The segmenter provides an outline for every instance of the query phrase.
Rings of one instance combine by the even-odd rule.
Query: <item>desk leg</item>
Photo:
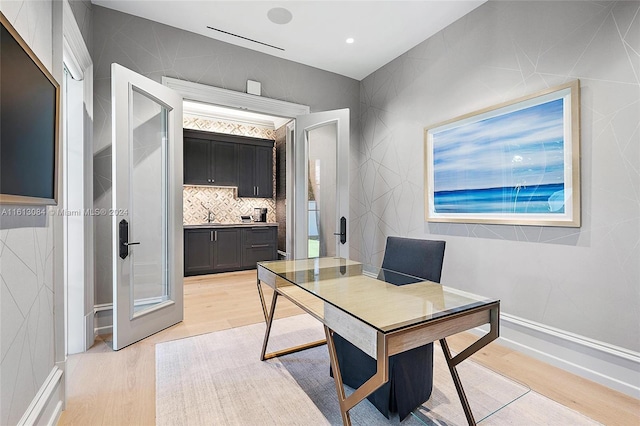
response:
[[[457,365],[499,336],[499,303],[490,308],[490,331],[454,357],[452,357],[447,343],[445,339],[440,339],[440,343],[447,363],[469,425],[475,425],[476,423],[472,413],[471,408],[465,394],[460,378],[456,369]]]
[[[262,288],[260,279],[258,277],[257,282],[257,287],[260,299],[262,309],[265,320],[265,323],[269,322],[268,321],[268,317],[266,305],[265,303],[264,296]]]
[[[266,350],[268,342],[270,332],[273,320],[278,294],[275,290],[272,299],[269,313],[266,317],[266,327],[265,336],[263,342],[260,359],[263,361],[269,358],[266,358]],[[262,296],[262,292],[260,292],[263,305],[264,312],[266,313],[266,309],[264,305],[264,301]],[[257,286],[260,288],[260,285]]]
[[[377,339],[377,352],[376,356],[377,362],[377,368],[376,373],[357,389],[348,397],[345,397],[344,387],[336,352],[333,337],[333,331],[325,325],[326,341],[329,349],[330,361],[334,376],[334,380],[338,397],[343,425],[347,426],[351,425],[349,410],[388,381],[388,357],[384,338],[379,332]]]
[[[266,324],[266,329],[260,358],[262,361],[276,357],[293,353],[318,346],[324,345],[326,342],[324,339],[306,344],[300,345],[282,350],[269,353],[266,353],[270,332],[274,317],[277,299],[279,295],[277,291],[274,290],[270,308],[268,314],[266,307],[260,281],[259,279],[257,284]]]
[[[457,371],[456,366],[452,361],[451,353],[449,349],[448,344],[444,338],[439,340],[452,377],[454,383],[459,397],[461,401],[462,406],[469,425],[475,425],[476,423],[474,418],[472,412]]]

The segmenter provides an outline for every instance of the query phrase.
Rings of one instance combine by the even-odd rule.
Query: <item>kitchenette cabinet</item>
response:
[[[253,224],[221,225],[220,224],[185,226],[184,233],[184,276],[209,274],[256,268],[256,262],[277,259],[277,224]]]
[[[277,259],[277,227],[264,226],[259,227],[243,228],[242,231],[243,248],[242,259],[242,266],[245,267],[255,268],[257,262]]]
[[[213,230],[209,229],[185,229],[184,236],[184,268],[185,276],[192,275],[206,274],[213,273],[214,269],[213,262],[214,255],[213,234]]]
[[[273,198],[273,146],[242,145],[239,148],[239,163],[241,166],[241,171],[239,175],[238,192],[239,197]]]
[[[273,198],[273,140],[251,138],[242,136],[222,134],[185,129],[183,134],[184,144],[184,184],[191,185],[226,186],[238,187],[238,197]]]
[[[199,139],[184,136],[184,183],[198,185],[233,186],[237,185],[238,175],[238,145],[233,143],[220,141]]]

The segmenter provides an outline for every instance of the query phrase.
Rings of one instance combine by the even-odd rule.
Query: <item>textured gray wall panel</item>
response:
[[[361,83],[361,141],[353,194],[352,232],[361,245],[355,248],[366,262],[380,263],[388,234],[448,240],[442,283],[501,299],[503,312],[640,352],[640,177],[640,18],[638,2],[489,2],[365,78]],[[582,145],[582,228],[568,228],[458,224],[434,224],[424,222],[423,166],[423,131],[426,126],[577,78],[581,79]]]

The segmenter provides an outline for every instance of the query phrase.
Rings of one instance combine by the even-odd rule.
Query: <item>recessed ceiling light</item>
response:
[[[289,23],[293,19],[292,13],[288,10],[284,8],[280,7],[270,9],[267,13],[267,16],[270,21],[276,24],[280,24],[281,25]]]
[[[352,38],[347,38],[346,41],[346,43],[351,44],[353,44],[355,40]]]

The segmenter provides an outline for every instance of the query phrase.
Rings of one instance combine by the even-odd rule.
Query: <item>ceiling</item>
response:
[[[360,80],[471,11],[486,1],[434,1],[368,1],[362,0],[340,1],[252,1],[126,0],[92,0],[93,4],[117,10],[237,45]],[[267,15],[273,8],[283,8],[290,12],[292,20],[286,24],[273,23]],[[277,21],[287,20],[287,11],[277,10],[270,14]],[[242,38],[206,28],[207,26],[238,35]],[[346,38],[353,38],[355,42],[348,44]]]

